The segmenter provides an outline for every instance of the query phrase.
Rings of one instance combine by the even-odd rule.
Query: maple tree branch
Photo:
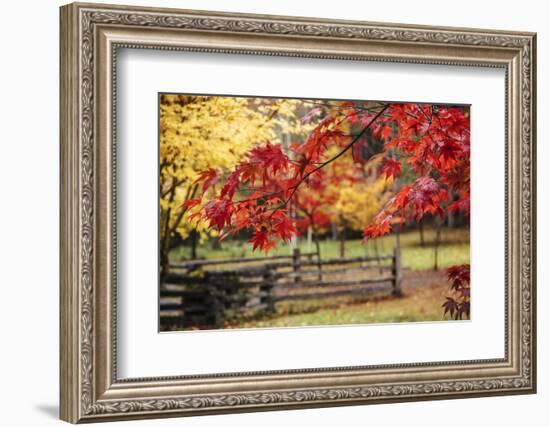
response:
[[[301,184],[314,174],[326,166],[335,161],[351,149],[364,135],[371,125],[375,123],[390,106],[389,102],[388,104],[382,104],[383,106],[362,130],[358,134],[354,135],[351,141],[337,154],[331,158],[321,163],[316,167],[314,169],[303,175],[297,183],[287,189],[288,190],[292,189],[291,194],[278,206],[268,207],[264,210],[272,210],[270,218],[278,211],[286,207],[292,199]],[[271,192],[263,190],[264,194],[259,196],[238,201],[231,200],[231,204],[241,203],[245,203],[258,200],[267,199],[268,197],[280,194],[284,194],[285,190],[273,191]],[[338,121],[339,125],[344,121],[347,116],[345,116]],[[255,192],[261,189],[254,189]]]
[[[360,133],[356,135],[348,145],[336,155],[330,159],[321,163],[321,164],[303,176],[298,183],[291,187],[293,189],[289,196],[283,205],[284,207],[290,201],[300,185],[310,176],[342,156],[353,147],[353,146],[365,133],[370,126],[388,109],[390,104],[386,104],[370,121],[363,129]]]
[[[384,106],[356,136],[352,140],[346,147],[333,157],[321,163],[317,167],[306,174],[295,184],[290,187],[292,190],[290,194],[283,203],[278,206],[267,209],[272,211],[270,217],[272,217],[275,212],[287,206],[301,184],[310,176],[336,160],[342,156],[353,147],[353,145],[357,143],[374,122],[389,108],[390,104],[385,104]],[[269,194],[261,196],[255,199],[260,199],[269,196]],[[283,193],[283,191],[278,191],[271,194],[272,195]]]
[[[249,202],[263,199],[267,197],[276,195],[284,193],[284,190],[274,191],[267,191],[255,188],[248,187],[247,190],[252,191],[259,191],[265,193],[265,194],[255,197],[237,201],[236,203],[245,203]],[[372,119],[360,133],[355,135],[349,134],[344,136],[353,136],[354,140],[350,144],[350,146],[346,147],[343,152],[339,153],[336,157],[338,157],[341,155],[354,144],[359,140],[366,130],[383,112],[389,105],[388,103],[381,112],[377,114],[375,118]],[[290,187],[294,190],[288,200],[287,200],[280,206],[282,207],[286,206],[288,202],[294,193],[296,188],[312,173],[317,172],[315,170],[305,176],[301,181],[294,186]],[[321,165],[316,169],[319,169],[325,166],[336,158],[326,162],[316,162],[312,163]],[[348,116],[343,116],[336,124],[338,127]],[[289,159],[289,161],[295,164],[299,164],[295,160]],[[250,164],[259,164],[259,162],[250,162]],[[278,209],[275,207],[274,211]]]
[[[186,180],[187,179],[178,180],[176,179],[168,189],[163,192],[161,192],[160,197],[163,198],[168,195],[180,185],[184,183]]]

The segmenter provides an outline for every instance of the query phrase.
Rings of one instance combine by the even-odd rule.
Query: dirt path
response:
[[[448,286],[448,283],[445,272],[444,270],[433,271],[435,270],[420,270],[422,271],[405,270],[403,273],[402,289],[408,289],[422,287],[433,287]]]

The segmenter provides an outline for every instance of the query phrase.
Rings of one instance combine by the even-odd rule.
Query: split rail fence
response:
[[[292,256],[281,256],[218,260],[199,260],[173,264],[168,275],[162,279],[159,301],[161,329],[196,328],[222,328],[225,323],[242,317],[275,314],[277,304],[286,301],[320,300],[341,297],[364,297],[375,294],[400,294],[402,271],[400,251],[396,249],[392,255],[373,257],[360,257],[320,260],[313,254],[300,254],[299,250],[295,250]]]

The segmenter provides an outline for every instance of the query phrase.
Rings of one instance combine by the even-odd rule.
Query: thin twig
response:
[[[356,135],[350,143],[341,151],[336,155],[330,159],[322,163],[314,169],[303,176],[298,183],[291,187],[293,190],[290,195],[285,202],[283,206],[287,204],[293,196],[297,189],[307,178],[321,169],[339,158],[352,148],[355,143],[362,137],[370,126],[386,111],[390,104],[386,104],[383,109],[380,110],[363,129],[360,133]]]

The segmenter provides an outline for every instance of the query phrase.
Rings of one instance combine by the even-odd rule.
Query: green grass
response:
[[[404,267],[419,270],[434,268],[434,250],[435,230],[425,229],[425,245],[421,247],[419,231],[413,231],[407,232],[400,235]],[[461,264],[470,262],[469,230],[444,228],[442,231],[438,257],[438,263],[439,267]],[[213,248],[211,244],[198,247],[198,257],[209,259],[255,257],[264,256],[259,252],[253,252],[250,244],[245,241],[223,241],[220,248]],[[377,246],[379,254],[386,255],[391,254],[395,245],[395,236],[391,234],[365,244],[361,239],[346,241],[346,256],[375,256]],[[324,259],[340,257],[340,243],[336,240],[322,239],[321,244],[321,257]],[[172,261],[181,261],[190,258],[190,248],[183,246],[171,250],[170,257]],[[291,251],[290,245],[283,244],[269,253],[271,255],[289,255]],[[309,249],[305,239],[300,239],[299,246],[302,253],[314,250],[314,245]]]

